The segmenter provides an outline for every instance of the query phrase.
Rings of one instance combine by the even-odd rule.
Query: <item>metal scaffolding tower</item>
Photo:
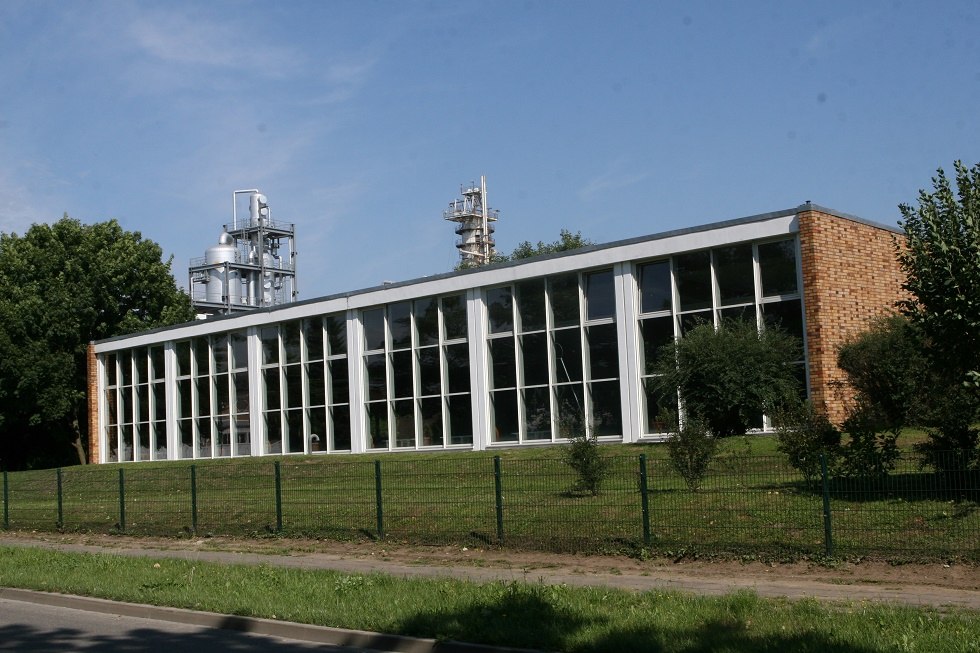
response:
[[[444,219],[457,223],[455,233],[460,237],[456,243],[461,259],[462,266],[483,265],[490,262],[496,253],[493,236],[494,230],[493,223],[497,221],[499,212],[488,207],[487,200],[486,177],[481,175],[479,187],[472,181],[469,187],[461,187],[460,193],[462,197],[452,201],[444,212]]]

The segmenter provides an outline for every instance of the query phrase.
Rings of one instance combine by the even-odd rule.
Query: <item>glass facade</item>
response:
[[[622,434],[622,413],[619,382],[619,346],[617,334],[614,274],[611,269],[569,273],[521,281],[515,284],[488,289],[486,293],[491,425],[491,443],[549,441],[570,437],[587,429],[601,436]]]
[[[349,308],[322,313],[296,311],[293,319],[249,324],[245,318],[207,335],[187,335],[128,348],[119,346],[100,354],[100,418],[102,460],[113,462],[259,455],[412,450],[554,442],[588,431],[600,437],[630,441],[666,434],[665,411],[676,410],[676,402],[658,400],[653,385],[657,356],[694,326],[734,318],[754,320],[760,328],[781,328],[802,339],[805,331],[797,238],[785,235],[581,268],[557,258],[535,274],[520,275],[521,266],[498,270],[493,283],[465,285],[466,276],[454,277],[449,291],[436,294],[398,291],[392,301]],[[795,362],[805,379],[806,360]]]

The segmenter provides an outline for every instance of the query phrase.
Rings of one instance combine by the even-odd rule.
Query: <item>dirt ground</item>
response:
[[[764,596],[840,600],[879,600],[940,607],[952,605],[980,611],[980,566],[946,563],[896,565],[869,559],[828,565],[811,562],[772,563],[713,560],[642,560],[621,556],[590,556],[450,546],[412,546],[381,542],[345,542],[277,538],[250,540],[219,537],[175,539],[101,535],[24,532],[0,533],[0,545],[38,546],[65,550],[170,557],[231,563],[331,569],[353,573],[381,572],[404,576],[449,576],[481,582],[503,580],[609,586],[638,590],[669,589],[715,595],[748,588]]]

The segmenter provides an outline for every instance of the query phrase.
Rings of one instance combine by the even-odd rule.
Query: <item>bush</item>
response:
[[[599,446],[596,436],[590,432],[590,428],[571,436],[570,443],[566,449],[566,463],[579,475],[572,488],[573,492],[586,492],[594,496],[598,496],[603,482],[609,473],[609,461],[599,452]]]
[[[825,415],[817,413],[811,402],[807,401],[786,408],[773,417],[777,440],[777,450],[787,456],[791,465],[802,474],[808,487],[821,475],[820,453],[826,456],[828,468],[834,468],[840,454],[841,434]]]
[[[754,321],[738,320],[725,320],[717,330],[711,323],[703,323],[690,330],[671,347],[666,347],[655,364],[657,376],[653,377],[661,397],[671,398],[679,392],[682,406],[687,413],[699,415],[713,434],[719,437],[742,434],[754,426],[761,426],[761,416],[787,401],[796,400],[799,393],[799,384],[794,367],[788,364],[801,359],[799,339],[771,326],[759,332]]]
[[[689,488],[695,492],[699,490],[704,476],[717,450],[717,439],[713,438],[704,420],[697,416],[690,416],[681,428],[667,440],[668,456],[673,467],[682,477]]]
[[[841,473],[850,477],[883,477],[892,470],[899,455],[899,451],[896,443],[899,430],[887,430],[887,419],[872,406],[859,405],[845,421],[843,427],[849,436],[849,441],[841,449]]]

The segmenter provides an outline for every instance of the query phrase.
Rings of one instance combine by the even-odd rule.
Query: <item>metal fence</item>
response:
[[[7,529],[81,531],[173,536],[200,534],[244,536],[280,535],[354,540],[366,538],[425,544],[466,544],[548,550],[666,555],[813,556],[867,556],[894,559],[980,559],[980,471],[953,463],[938,472],[913,455],[903,455],[888,475],[856,478],[825,473],[807,482],[783,457],[725,456],[715,458],[697,490],[690,489],[665,458],[644,455],[608,457],[609,471],[597,495],[575,491],[577,475],[562,458],[526,458],[506,455],[465,457],[419,456],[409,459],[353,460],[336,457],[102,466],[11,473],[3,472],[2,526]]]

